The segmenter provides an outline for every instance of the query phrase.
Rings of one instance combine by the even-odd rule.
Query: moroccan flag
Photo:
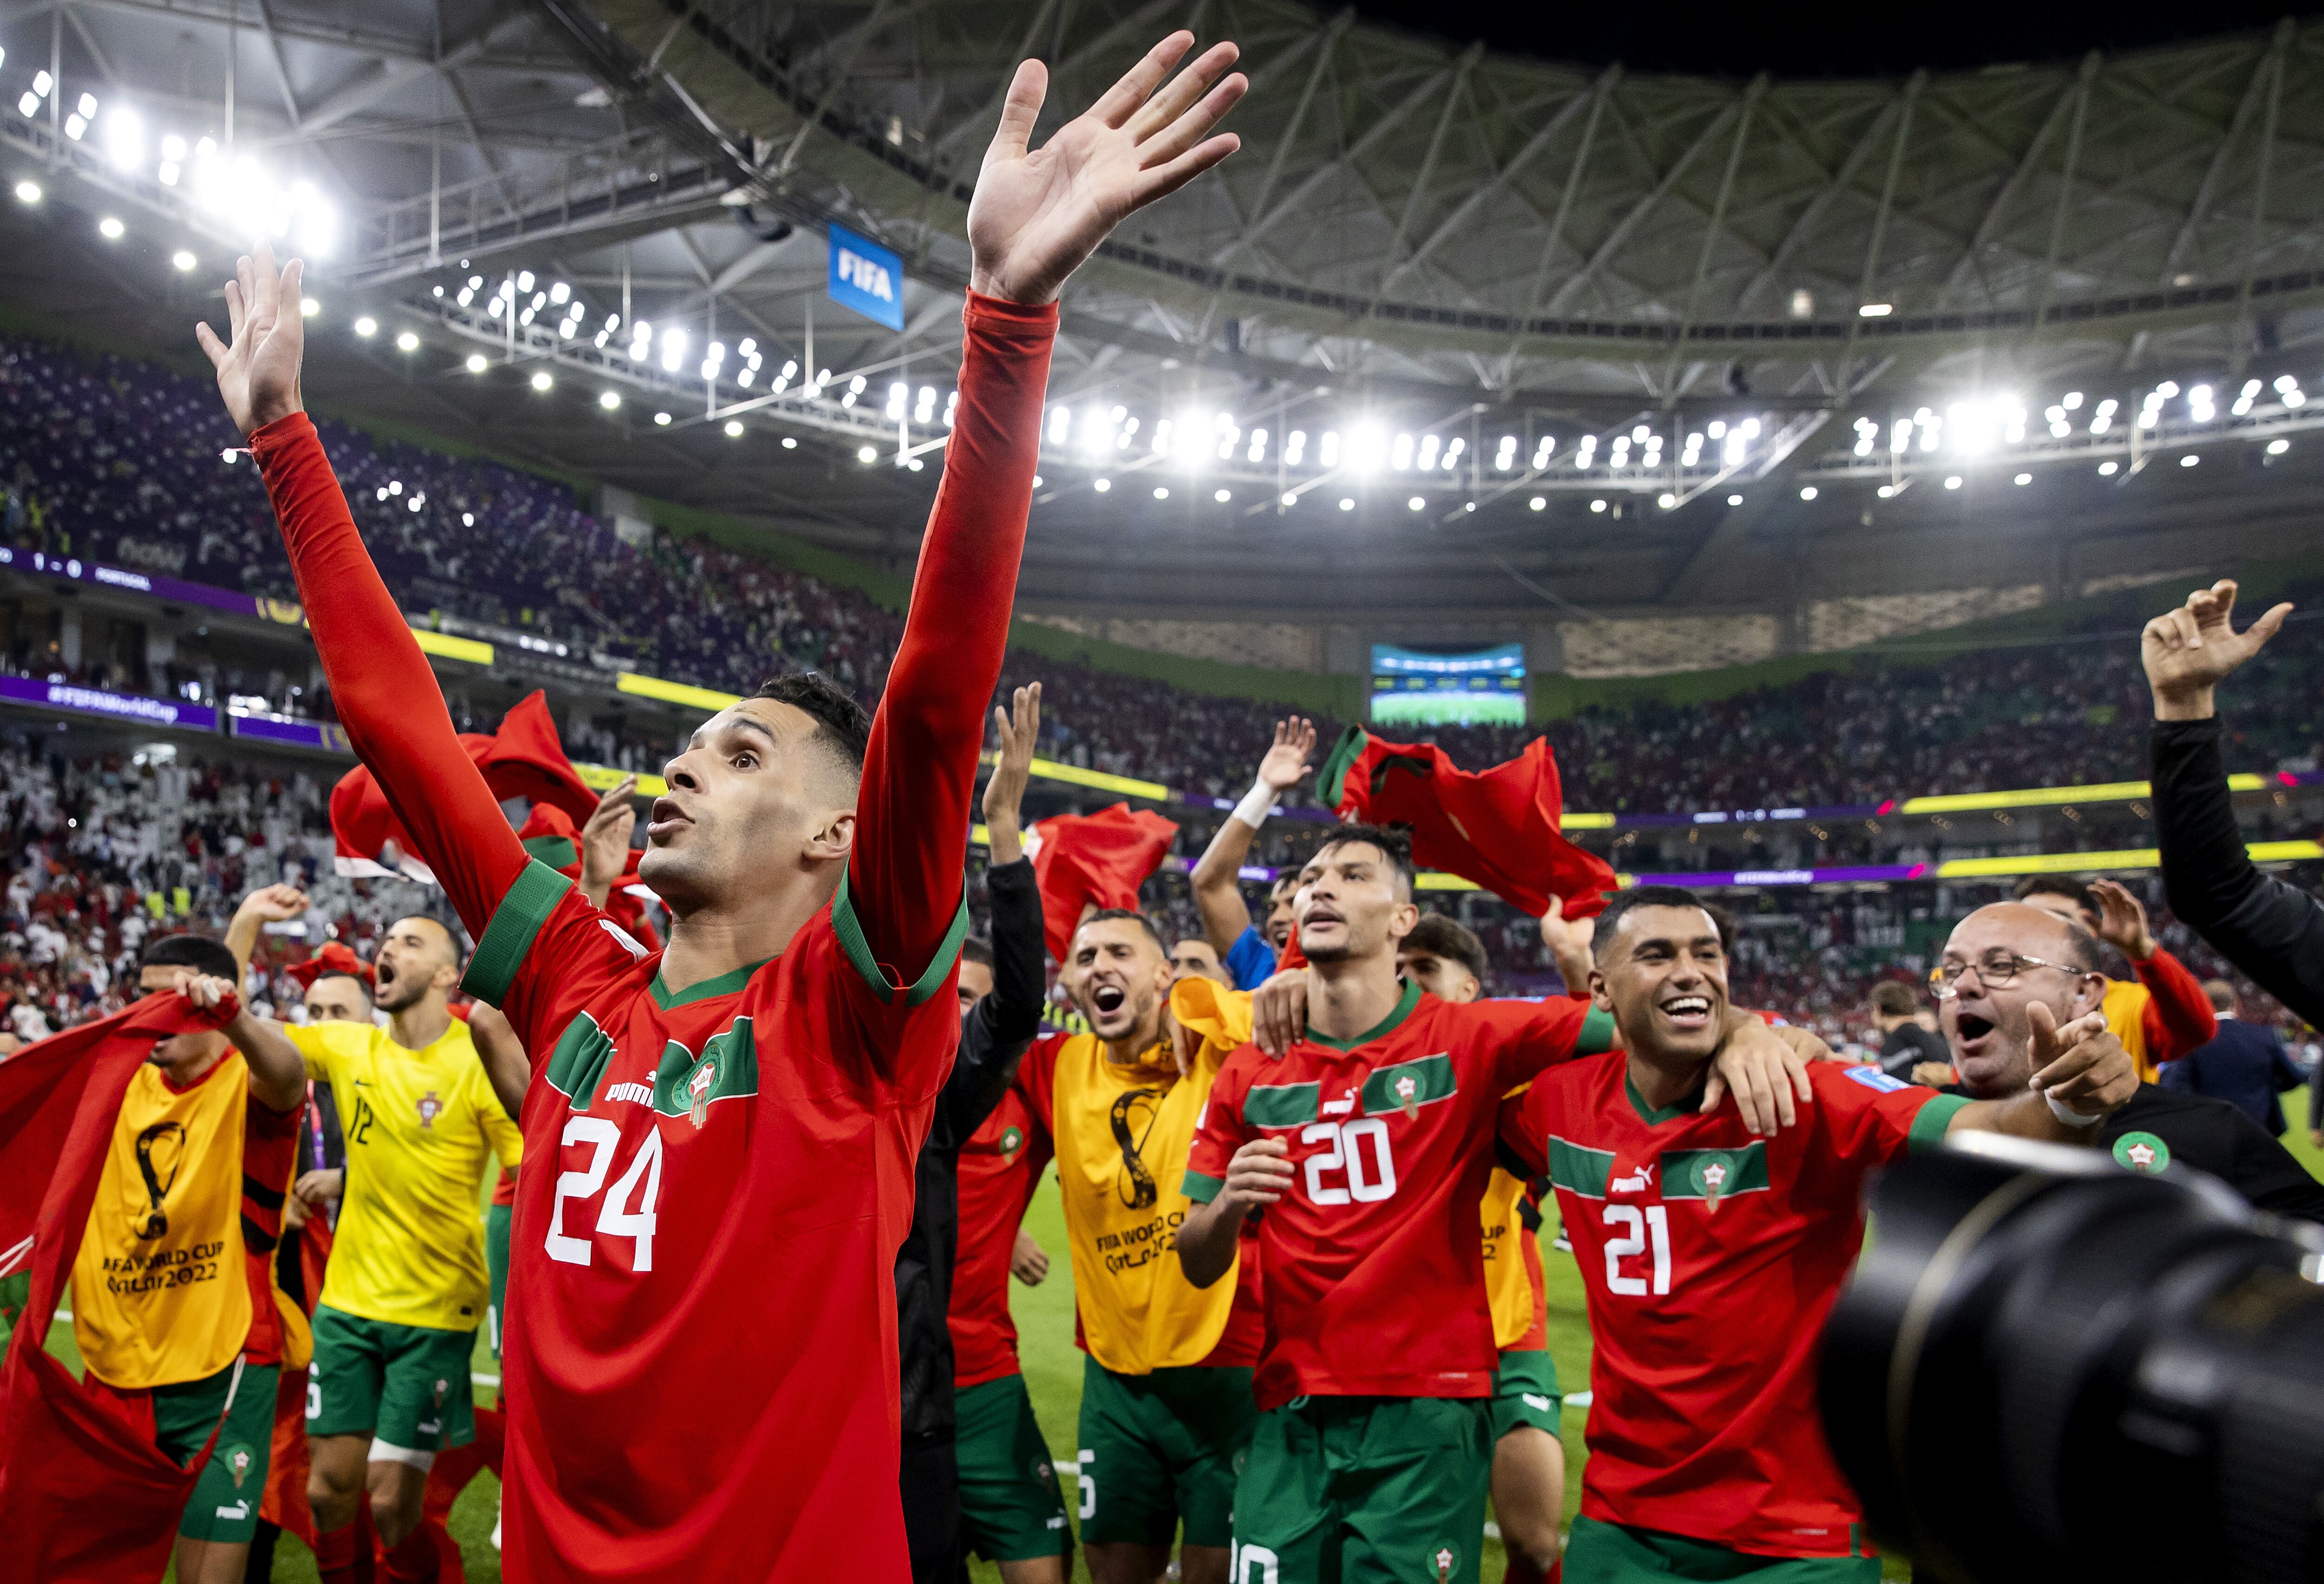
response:
[[[496,735],[462,734],[460,739],[498,800],[519,798],[563,810],[577,828],[595,810],[598,796],[583,783],[564,753],[543,694],[536,690],[508,711]],[[415,852],[407,831],[368,768],[359,764],[335,786],[330,800],[330,819],[335,839],[337,873],[350,877],[401,875],[427,884],[434,884],[433,873]]]
[[[374,971],[371,964],[361,959],[349,946],[338,940],[326,941],[307,961],[287,966],[283,972],[303,989],[310,989],[318,979],[327,977],[342,976],[355,977],[369,990],[374,983]]]
[[[0,1064],[0,1275],[30,1267],[28,1301],[0,1362],[0,1536],[5,1536],[8,1574],[53,1584],[104,1584],[159,1578],[169,1563],[176,1525],[210,1448],[182,1470],[154,1446],[152,1422],[137,1425],[107,1396],[88,1393],[44,1346],[86,1227],[123,1098],[132,1078],[157,1041],[194,1027],[217,1026],[238,1010],[231,999],[216,1014],[199,1012],[175,992],[147,996],[119,1014],[36,1042]]]
[[[1561,779],[1547,738],[1536,738],[1517,758],[1479,773],[1462,771],[1434,745],[1396,745],[1375,737],[1360,727],[1350,727],[1334,748],[1320,775],[1321,798],[1346,820],[1411,827],[1415,863],[1469,879],[1536,918],[1546,912],[1551,895],[1561,898],[1566,918],[1592,917],[1601,911],[1618,879],[1609,865],[1563,837]]]
[[[530,856],[571,878],[577,886],[582,875],[580,826],[560,805],[536,801],[517,835]],[[638,875],[640,851],[632,848],[627,854],[622,870],[610,887],[604,911],[606,916],[650,952],[662,944],[643,904],[657,898]]]
[[[1051,955],[1063,962],[1084,907],[1136,909],[1139,885],[1157,869],[1176,835],[1178,826],[1148,811],[1134,811],[1121,802],[1093,815],[1059,815],[1038,822],[1026,833],[1025,847],[1033,863],[1043,909],[1046,941]]]

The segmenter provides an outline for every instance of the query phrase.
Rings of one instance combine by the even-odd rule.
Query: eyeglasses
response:
[[[2027,955],[1995,950],[1975,962],[1944,962],[1932,968],[1928,978],[1932,994],[1939,999],[1950,999],[1959,995],[1959,980],[1974,970],[1983,987],[1988,989],[2006,987],[2013,983],[2022,970],[2028,968],[2045,968],[2079,976],[2085,970]]]

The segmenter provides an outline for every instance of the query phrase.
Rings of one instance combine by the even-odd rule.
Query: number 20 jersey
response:
[[[675,1584],[681,1579],[905,1579],[909,1570],[896,1486],[899,1450],[894,1259],[912,1211],[914,1160],[957,1042],[960,1017],[950,983],[957,931],[918,984],[890,991],[865,946],[844,886],[774,960],[676,992],[556,874],[535,862],[508,892],[478,948],[466,982],[498,991],[535,1064],[521,1116],[526,1143],[513,1226],[505,1375],[512,1475],[504,1535],[511,1579]]]
[[[1259,1408],[1270,1410],[1302,1394],[1462,1398],[1488,1396],[1498,1357],[1482,1262],[1479,1209],[1494,1157],[1494,1124],[1500,1098],[1552,1063],[1608,1044],[1611,1020],[1571,999],[1447,1004],[1408,985],[1390,1017],[1356,1040],[1337,1045],[1311,1034],[1277,1060],[1246,1043],[1228,1057],[1214,1082],[1184,1180],[1187,1197],[1204,1204],[1217,1198],[1236,1150],[1259,1137],[1283,1140],[1295,1172],[1289,1190],[1259,1218],[1267,1342],[1253,1384]]]
[[[1813,1365],[1821,1324],[1860,1249],[1864,1179],[1908,1148],[1937,1143],[1962,1101],[1889,1079],[1875,1067],[1810,1063],[1813,1101],[1772,1139],[1748,1135],[1731,1098],[1702,1116],[1698,1096],[1651,1111],[1628,1079],[1628,1059],[1619,1051],[1550,1071],[1503,1107],[1502,1140],[1531,1174],[1548,1174],[1586,1292],[1593,1350],[1582,1512],[1593,1519],[1686,1535],[1749,1553],[1780,1556],[1858,1556],[1860,1512],[1820,1431]]]

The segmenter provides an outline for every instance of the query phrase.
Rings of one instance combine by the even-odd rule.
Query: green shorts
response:
[[[1184,1544],[1225,1548],[1232,1539],[1236,1473],[1257,1414],[1249,1367],[1189,1366],[1159,1370],[1145,1376],[1117,1375],[1086,1357],[1078,1427],[1079,1515],[1084,1543],[1169,1544],[1184,1520]]]
[[[429,1455],[475,1440],[471,1364],[475,1333],[392,1324],[350,1315],[319,1305],[313,1316],[314,1351],[306,1427],[309,1437],[366,1434],[394,1451]]]
[[[156,1447],[173,1460],[187,1466],[217,1429],[217,1440],[181,1515],[178,1533],[189,1539],[232,1543],[249,1541],[255,1533],[261,1498],[267,1481],[279,1368],[275,1366],[244,1365],[238,1386],[235,1383],[235,1365],[197,1381],[153,1388],[150,1394],[154,1414]]]
[[[1072,1536],[1051,1453],[1036,1422],[1023,1376],[1013,1374],[956,1393],[955,1454],[964,1545],[993,1562],[1025,1561],[1068,1554]]]
[[[1489,1436],[1494,1444],[1512,1431],[1526,1427],[1540,1428],[1554,1438],[1560,1434],[1560,1415],[1563,1399],[1553,1356],[1545,1348],[1505,1351],[1499,1355],[1493,1380],[1494,1395],[1490,1400]]]
[[[1418,1579],[1443,1584],[1476,1584],[1491,1464],[1490,1403],[1485,1399],[1306,1396],[1260,1415],[1236,1492],[1231,1580],[1340,1580],[1347,1584],[1387,1584]]]
[[[502,1355],[506,1321],[506,1288],[510,1260],[513,1206],[495,1204],[487,1207],[484,1223],[484,1241],[490,1286],[490,1341],[496,1358]]]
[[[1564,1554],[1564,1584],[1649,1584],[1655,1579],[1748,1580],[1750,1584],[1878,1584],[1882,1567],[1877,1556],[1788,1558],[1746,1554],[1710,1542],[1576,1515]]]

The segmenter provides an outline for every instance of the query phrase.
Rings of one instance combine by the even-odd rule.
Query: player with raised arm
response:
[[[1296,902],[1300,945],[1309,959],[1300,1033],[1275,1055],[1248,1042],[1225,1059],[1184,1179],[1194,1204],[1176,1241],[1187,1278],[1206,1286],[1230,1269],[1241,1226],[1259,1208],[1266,1343],[1254,1383],[1260,1414],[1234,1496],[1235,1576],[1308,1582],[1328,1579],[1475,1580],[1491,1458],[1489,1403],[1499,1355],[1484,1274],[1480,1219],[1501,1098],[1550,1065],[1610,1048],[1612,1017],[1570,999],[1448,1005],[1397,974],[1397,948],[1416,923],[1410,847],[1399,830],[1351,824],[1333,831],[1302,871]],[[1756,1018],[1712,1017],[1711,1036],[1737,1098],[1773,1096],[1779,1117],[1805,1078],[1792,1047]]]
[[[1047,75],[1032,60],[1017,69],[968,213],[973,264],[955,422],[905,627],[876,722],[821,677],[784,678],[707,720],[668,767],[639,871],[673,915],[667,950],[645,959],[557,873],[528,857],[454,733],[426,661],[366,554],[299,395],[300,265],[277,272],[263,247],[226,288],[233,343],[197,331],[270,490],[343,727],[478,942],[464,984],[506,1011],[535,1063],[521,1116],[532,1169],[520,1174],[505,1376],[509,1417],[505,1562],[512,1579],[740,1580],[904,1578],[893,1258],[909,1217],[913,1160],[960,1032],[950,981],[966,920],[962,874],[984,713],[999,674],[1032,486],[1058,290],[1118,221],[1227,157],[1237,140],[1210,134],[1248,86],[1222,43],[1172,77],[1194,40],[1179,32],[1157,45],[1089,110],[1028,151]]]
[[[1274,741],[1260,762],[1253,786],[1222,825],[1189,875],[1189,884],[1210,945],[1231,986],[1239,989],[1253,989],[1272,974],[1291,931],[1290,898],[1296,883],[1294,875],[1278,875],[1271,885],[1265,929],[1252,925],[1239,884],[1240,870],[1259,829],[1284,794],[1306,777],[1317,734],[1311,720],[1295,717],[1277,724]]]
[[[1862,1186],[1868,1172],[1958,1130],[1984,1129],[2063,1143],[2093,1140],[2101,1119],[2137,1090],[2134,1063],[2097,1013],[2060,1026],[2045,1005],[2034,1012],[2034,1086],[2006,1099],[1976,1103],[1906,1084],[1871,1066],[1814,1062],[1799,1125],[1756,1138],[1729,1110],[1699,1107],[1728,1005],[1728,922],[1679,887],[1644,886],[1620,894],[1595,922],[1594,1015],[1613,1017],[1622,1049],[1551,1070],[1502,1107],[1501,1138],[1517,1171],[1550,1176],[1586,1292],[1594,1348],[1582,1504],[1564,1555],[1565,1584],[1639,1584],[1663,1578],[1874,1584],[1882,1569],[1863,1545],[1858,1505],[1833,1463],[1820,1427],[1813,1361],[1824,1316],[1855,1262],[1863,1234]]]

